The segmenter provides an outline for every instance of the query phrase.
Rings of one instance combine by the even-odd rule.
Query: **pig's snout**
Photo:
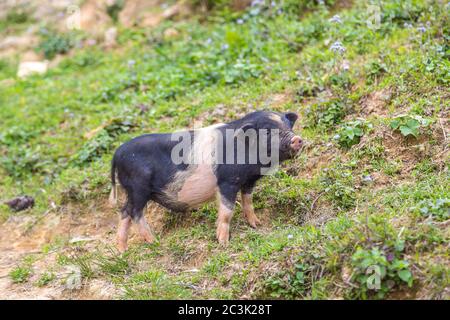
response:
[[[297,152],[302,148],[303,144],[303,142],[300,136],[295,136],[291,138],[291,142],[290,145],[291,149]]]

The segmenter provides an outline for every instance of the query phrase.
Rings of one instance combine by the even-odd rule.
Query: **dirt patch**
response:
[[[371,115],[384,116],[388,115],[389,112],[387,107],[392,97],[391,89],[386,88],[385,89],[371,93],[363,97],[360,101],[361,113],[366,116]]]
[[[68,205],[62,210],[45,214],[41,216],[29,216],[25,214],[12,216],[0,226],[0,250],[2,254],[0,258],[0,298],[9,299],[60,299],[64,298],[91,299],[102,299],[114,297],[115,288],[110,284],[103,286],[91,281],[79,290],[67,290],[63,282],[67,272],[62,267],[55,271],[56,279],[54,284],[40,288],[36,283],[42,274],[47,271],[49,267],[56,264],[57,251],[61,253],[65,250],[58,250],[43,254],[45,246],[57,245],[58,242],[66,243],[79,242],[85,242],[88,250],[93,249],[100,245],[108,245],[114,242],[117,218],[116,213],[106,207],[105,202],[83,209],[78,205]],[[9,272],[21,264],[24,257],[36,256],[37,260],[33,264],[32,275],[27,283],[20,284],[14,284],[9,276]]]
[[[282,92],[284,93],[279,93],[271,95],[263,101],[262,106],[263,110],[264,109],[275,111],[284,111],[284,110],[283,106],[292,101],[293,101],[293,97],[292,93],[288,92]],[[292,110],[290,111],[294,111],[296,110]]]
[[[192,14],[192,9],[187,1],[180,1],[170,6],[165,5],[164,1],[156,0],[149,1],[145,0],[139,0],[135,1],[127,1],[124,7],[119,14],[119,22],[126,27],[138,26],[145,27],[154,27],[158,25],[163,21],[167,19],[171,19],[175,17],[182,19],[188,17]]]
[[[312,144],[307,141],[303,150],[302,149],[302,154],[305,158],[305,162],[297,161],[292,163],[293,167],[289,168],[288,173],[291,172],[296,175],[300,178],[309,179],[317,175],[318,174],[331,163],[336,156],[342,156],[341,152],[331,143],[323,144]]]
[[[403,166],[401,170],[402,174],[410,172],[415,166],[419,162],[428,156],[432,155],[430,142],[429,144],[430,137],[426,135],[422,135],[417,138],[411,137],[405,137],[396,132],[392,133],[385,131],[383,135],[383,144],[386,153],[386,157],[392,161],[396,160],[402,162]]]

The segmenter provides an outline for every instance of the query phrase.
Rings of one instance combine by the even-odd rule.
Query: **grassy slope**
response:
[[[103,243],[70,243],[69,235],[62,234],[19,263],[10,275],[14,281],[30,286],[49,286],[66,281],[59,273],[66,265],[78,265],[87,284],[95,279],[107,279],[123,290],[115,297],[134,298],[222,298],[245,297],[316,298],[413,297],[448,298],[449,263],[448,250],[448,143],[444,131],[448,126],[448,9],[439,1],[413,1],[408,7],[400,1],[385,1],[381,27],[373,31],[366,26],[366,6],[356,0],[352,8],[315,6],[303,9],[287,4],[282,14],[277,13],[278,8],[234,14],[219,11],[208,21],[166,22],[153,31],[120,30],[120,50],[105,52],[99,49],[81,49],[47,74],[4,85],[0,97],[1,148],[0,189],[2,200],[24,193],[33,195],[37,201],[36,207],[19,215],[35,216],[34,229],[41,228],[40,220],[43,214],[63,215],[68,211],[87,220],[92,210],[108,210],[98,205],[107,197],[109,185],[109,163],[113,149],[131,137],[146,132],[160,132],[231,119],[254,109],[291,110],[301,113],[298,129],[309,142],[302,156],[287,163],[273,176],[264,178],[256,189],[255,204],[263,221],[262,230],[251,230],[237,211],[232,226],[232,244],[226,249],[219,248],[214,239],[215,206],[210,204],[188,216],[164,215],[159,242],[151,245],[135,242],[124,256],[117,256]],[[390,127],[391,120],[401,114],[425,119],[417,138],[403,135]],[[366,270],[371,267],[382,272],[381,291],[368,290]],[[338,39],[347,48],[343,55],[333,53],[329,48]],[[38,270],[31,268],[38,261],[45,261],[50,251],[58,257]],[[11,69],[6,61],[0,72],[0,80],[9,77]],[[180,33],[172,37],[164,36],[163,30],[174,26]],[[327,19],[339,12],[342,23],[332,23]],[[350,134],[356,127],[364,132],[360,140]],[[0,211],[4,220],[13,215],[2,205]],[[430,25],[424,34],[415,29],[428,21]],[[426,217],[418,208],[426,207],[434,213]],[[84,135],[99,127],[103,130],[93,132],[90,141]],[[148,111],[140,113],[138,105],[148,106]],[[447,200],[435,210],[437,199]],[[243,25],[236,23],[238,18],[245,20]],[[348,62],[348,71],[341,67]]]

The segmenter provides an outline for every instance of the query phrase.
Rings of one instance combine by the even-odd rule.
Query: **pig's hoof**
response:
[[[224,227],[219,227],[217,230],[217,239],[220,245],[225,246],[227,246],[229,242],[229,233],[228,228]]]
[[[118,250],[120,253],[124,253],[128,248],[127,243],[125,243],[119,242],[117,246]]]
[[[142,235],[145,242],[149,243],[153,243],[155,241],[155,237],[151,234],[144,234],[146,235]]]
[[[150,243],[154,242],[155,241],[155,237],[149,226],[145,224],[140,224],[139,227],[139,232],[145,242]]]
[[[259,220],[255,214],[247,216],[247,221],[252,228],[257,228],[258,225],[261,225],[261,221]]]
[[[218,238],[218,241],[221,246],[226,247],[228,246],[229,242],[229,241],[228,237],[224,238]]]

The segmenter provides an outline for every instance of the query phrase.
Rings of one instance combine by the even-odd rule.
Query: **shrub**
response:
[[[372,84],[376,82],[380,76],[388,71],[387,68],[386,64],[380,61],[376,60],[371,62],[365,66],[366,75],[367,79],[367,84]]]
[[[27,13],[25,11],[15,9],[17,10],[12,10],[7,14],[5,19],[8,24],[22,24],[27,22],[28,20],[29,22],[29,17]]]
[[[107,13],[111,18],[112,20],[116,22],[118,20],[118,16],[124,5],[124,0],[115,0],[109,3],[112,3],[108,5],[107,8]]]
[[[109,150],[115,139],[119,134],[127,132],[134,126],[131,122],[127,120],[117,119],[113,119],[110,123],[102,128],[93,138],[83,145],[81,149],[73,156],[71,162],[77,166],[81,166],[93,161],[98,158],[104,153]]]
[[[55,33],[56,32],[51,32],[45,29],[41,29],[41,41],[36,49],[37,52],[42,52],[47,59],[53,59],[57,54],[61,54],[66,53],[74,46],[74,42],[72,38],[68,35],[64,35]]]
[[[369,248],[365,248],[359,247],[351,257],[351,261],[354,271],[352,279],[359,283],[359,294],[366,299],[368,292],[374,292],[377,298],[383,298],[390,290],[394,285],[404,283],[411,287],[413,282],[413,276],[411,271],[409,262],[401,258],[404,247],[403,241],[399,240],[393,248],[387,248],[381,249],[377,247]]]
[[[321,127],[327,129],[337,124],[339,124],[346,114],[346,106],[341,100],[337,99],[333,99],[326,102],[313,105],[311,108],[307,109],[305,113],[306,123],[307,127]]]
[[[301,263],[297,263],[289,270],[280,272],[268,278],[264,283],[264,293],[273,298],[293,299],[299,297],[305,296],[311,285],[311,273],[312,269],[309,265]]]

